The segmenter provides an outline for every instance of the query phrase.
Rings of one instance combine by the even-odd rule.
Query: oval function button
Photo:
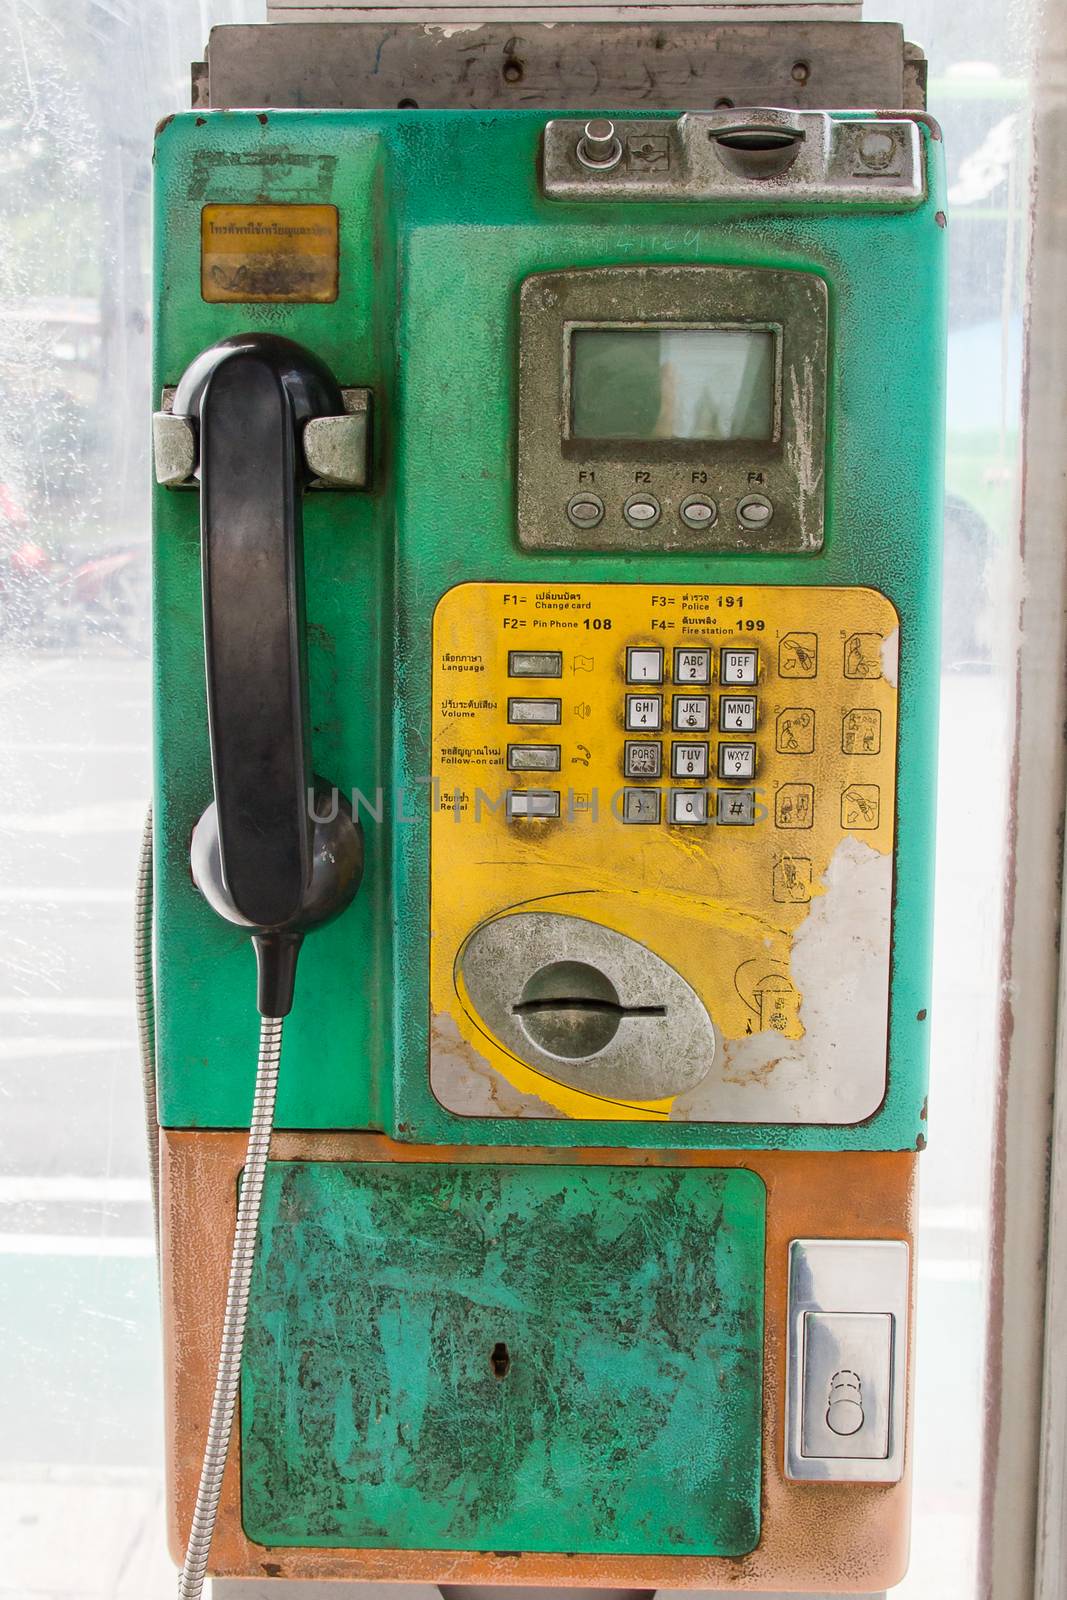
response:
[[[587,493],[580,493],[571,498],[567,506],[567,514],[573,525],[582,528],[590,528],[595,526],[602,520],[604,513],[604,504],[598,495]]]
[[[639,528],[650,527],[657,522],[660,516],[659,502],[649,495],[634,495],[626,502],[623,509],[626,520],[632,527]]]
[[[751,495],[739,501],[736,510],[737,519],[742,526],[753,529],[764,528],[772,519],[774,510],[772,502],[763,495]]]
[[[682,503],[679,514],[683,523],[691,529],[700,530],[713,526],[717,519],[717,507],[715,502],[703,496],[691,496]]]

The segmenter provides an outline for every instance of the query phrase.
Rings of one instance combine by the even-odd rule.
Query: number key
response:
[[[625,725],[627,730],[652,732],[661,730],[662,724],[662,695],[645,696],[630,694],[626,695]]]
[[[708,696],[682,696],[675,694],[672,705],[673,729],[682,732],[704,732],[708,730],[709,724],[710,701]]]
[[[756,748],[754,743],[748,742],[720,743],[718,749],[718,775],[721,779],[732,780],[750,779],[755,776],[756,756]]]
[[[728,733],[749,733],[755,731],[757,716],[757,700],[755,696],[723,696],[719,700],[719,730]]]
[[[672,764],[671,773],[673,778],[706,778],[708,774],[708,742],[686,743],[677,742],[672,744]]]
[[[758,651],[754,649],[724,649],[720,652],[720,680],[723,684],[748,686],[756,684],[758,676]]]
[[[626,740],[624,752],[624,775],[629,778],[657,778],[661,775],[662,759],[662,745],[657,741],[646,741]]]

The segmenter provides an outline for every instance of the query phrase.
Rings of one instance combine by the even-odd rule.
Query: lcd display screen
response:
[[[727,328],[632,327],[575,329],[571,333],[571,437],[598,440],[770,440],[774,437],[775,389],[775,334],[767,330]]]

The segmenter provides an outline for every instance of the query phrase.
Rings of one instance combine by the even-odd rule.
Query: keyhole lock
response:
[[[620,1003],[618,993],[610,979],[596,967],[580,961],[559,961],[546,965],[533,974],[524,987],[520,1000],[511,1008],[529,1038],[544,1051],[561,1058],[575,1060],[587,1058],[605,1049],[613,1040],[623,1019],[630,1016],[666,1016],[665,1006],[626,1007]]]
[[[490,1366],[495,1378],[502,1379],[506,1377],[510,1367],[511,1359],[507,1344],[499,1341],[494,1347],[490,1355]]]
[[[859,1375],[851,1369],[840,1369],[830,1380],[826,1418],[827,1425],[835,1435],[847,1437],[856,1434],[863,1425],[865,1420]]]

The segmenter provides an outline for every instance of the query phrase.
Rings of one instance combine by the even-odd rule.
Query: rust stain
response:
[[[943,137],[940,125],[936,119],[928,112],[910,109],[882,109],[875,112],[874,116],[902,120],[910,120],[927,127],[931,138],[936,142],[941,142]]]
[[[937,226],[942,229],[946,228],[948,224],[947,214],[940,210],[935,213],[934,219]]]

